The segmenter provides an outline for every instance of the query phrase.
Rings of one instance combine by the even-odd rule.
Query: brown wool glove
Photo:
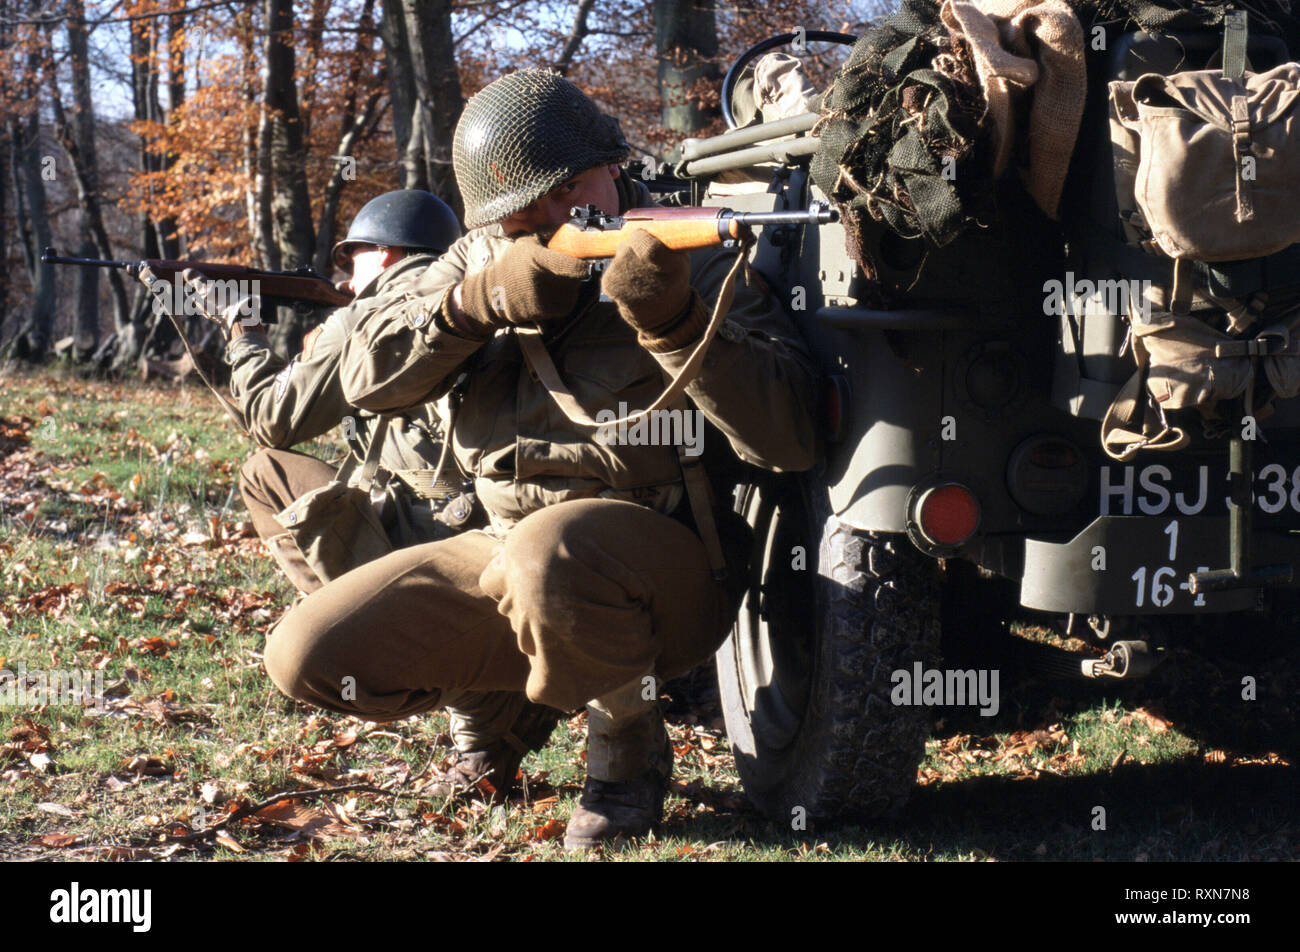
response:
[[[487,339],[499,328],[512,324],[540,322],[562,318],[571,313],[579,300],[583,281],[589,276],[590,268],[586,261],[546,248],[537,236],[531,235],[516,240],[505,254],[486,268],[466,278],[462,285],[461,309],[465,320],[456,322],[459,328],[473,336]]]
[[[687,252],[672,250],[644,229],[636,229],[620,247],[605,273],[602,283],[603,291],[617,304],[621,317],[636,330],[641,344],[652,352],[665,353],[685,346],[698,338],[707,324],[708,314],[690,284],[690,259]]]

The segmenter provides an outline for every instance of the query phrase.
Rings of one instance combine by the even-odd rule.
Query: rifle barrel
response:
[[[839,214],[834,208],[816,208],[797,212],[733,212],[725,217],[747,226],[758,227],[771,225],[796,224],[818,225],[832,223],[839,220]]]
[[[113,267],[127,269],[133,266],[129,262],[87,258],[68,257],[56,255],[53,248],[45,248],[40,259],[43,262],[55,264],[65,264],[102,267]]]

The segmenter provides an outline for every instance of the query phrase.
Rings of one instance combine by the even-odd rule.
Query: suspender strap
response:
[[[621,419],[603,423],[597,421],[581,406],[563,381],[541,339],[540,330],[516,325],[515,332],[526,363],[571,422],[588,427],[631,425],[666,407],[679,408],[683,413],[690,412],[684,394],[686,388],[698,375],[709,345],[732,305],[736,277],[745,261],[752,238],[744,241],[718,295],[711,318],[700,340],[684,366],[671,380],[665,390],[649,407]],[[722,580],[727,574],[725,558],[713,515],[710,487],[704,468],[697,457],[687,457],[684,446],[677,445],[677,452],[685,489],[699,535],[705,547],[711,571],[715,579]]]
[[[686,494],[699,535],[704,546],[714,580],[723,581],[728,574],[725,557],[713,514],[713,501],[711,488],[706,472],[699,456],[687,456],[685,444],[679,443],[676,448]],[[685,414],[692,412],[685,398],[680,396],[674,402],[674,409],[680,409],[685,426]]]
[[[368,493],[376,482],[376,478],[379,473],[379,462],[385,437],[391,422],[391,416],[385,415],[378,419],[373,436],[362,466],[358,487]],[[387,482],[387,473],[379,484],[381,486]]]

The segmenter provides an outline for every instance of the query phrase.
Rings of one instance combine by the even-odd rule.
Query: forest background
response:
[[[55,355],[105,371],[133,371],[145,357],[174,356],[177,342],[169,324],[156,320],[144,287],[120,271],[55,267],[39,260],[47,245],[66,255],[133,261],[148,258],[203,259],[273,269],[308,267],[330,276],[329,251],[366,200],[393,188],[426,188],[463,210],[450,159],[454,130],[465,100],[497,77],[521,67],[546,67],[565,73],[619,119],[638,157],[661,157],[684,136],[722,132],[719,91],[726,68],[740,52],[769,35],[801,28],[858,31],[893,8],[889,0],[225,0],[0,0],[0,357],[42,362]],[[290,315],[272,330],[276,349],[293,354],[313,315]]]

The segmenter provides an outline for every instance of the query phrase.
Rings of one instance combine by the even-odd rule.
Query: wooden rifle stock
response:
[[[691,250],[716,246],[726,240],[741,238],[747,228],[735,220],[719,218],[720,208],[645,208],[631,209],[618,219],[623,224],[613,227],[604,227],[600,224],[587,224],[581,218],[561,225],[547,244],[548,248],[582,259],[611,258],[635,228],[648,231],[668,247],[677,250]]]
[[[257,295],[268,300],[287,303],[305,302],[339,307],[351,303],[353,295],[339,289],[326,279],[308,269],[296,272],[264,270],[245,266],[186,260],[152,259],[134,262],[58,256],[52,248],[45,248],[40,260],[54,264],[121,268],[133,277],[140,277],[142,267],[161,280],[176,281],[184,270],[192,270],[211,281],[257,281]],[[272,312],[268,312],[263,322],[269,323]]]
[[[171,280],[187,269],[193,269],[209,280],[257,281],[260,295],[266,298],[308,302],[338,307],[351,303],[353,296],[340,290],[325,278],[312,273],[277,272],[243,266],[179,260],[151,259],[142,262],[158,277]]]
[[[789,212],[737,212],[730,209],[710,207],[651,207],[630,209],[621,216],[607,216],[590,205],[560,227],[546,244],[548,248],[582,259],[611,258],[633,231],[639,229],[648,231],[669,248],[686,251],[716,246],[730,240],[738,240],[749,236],[753,226],[772,227],[827,224],[838,220],[837,212],[817,204],[808,210]]]

